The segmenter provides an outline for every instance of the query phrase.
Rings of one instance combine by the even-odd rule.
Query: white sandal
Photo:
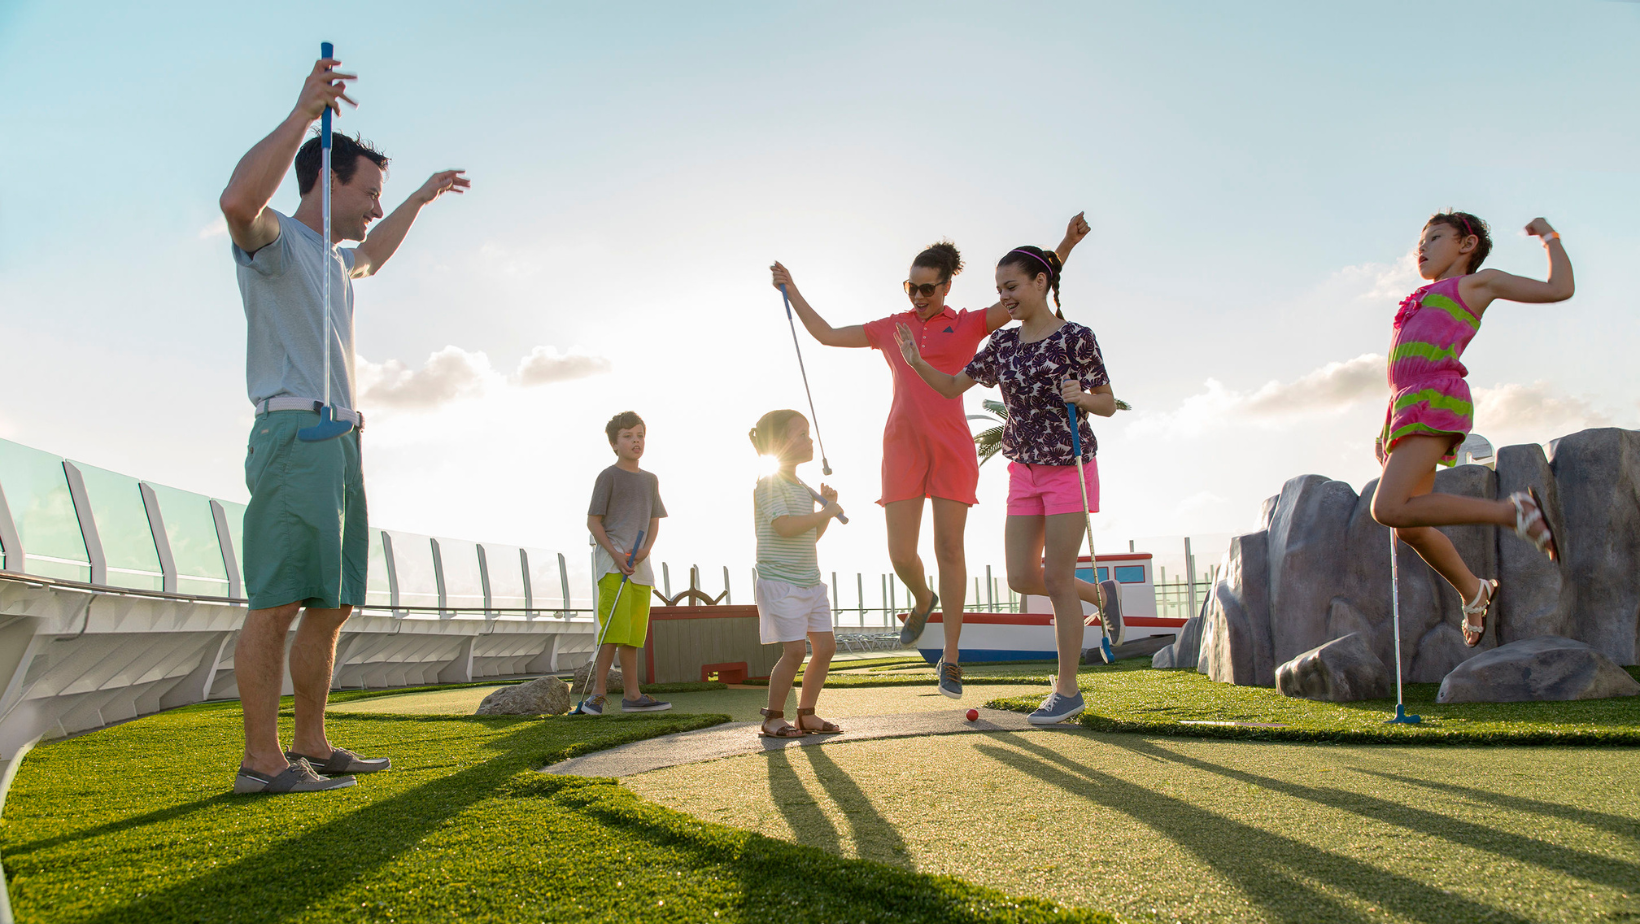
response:
[[[1558,549],[1551,529],[1545,516],[1543,506],[1534,488],[1528,488],[1527,492],[1515,492],[1508,497],[1508,501],[1514,506],[1516,512],[1515,525],[1516,535],[1530,542],[1541,552],[1547,555],[1553,563],[1559,561]],[[1542,531],[1534,535],[1531,530],[1532,526],[1542,523]],[[1529,511],[1525,508],[1528,503],[1532,506]]]
[[[1462,627],[1466,647],[1476,647],[1483,639],[1487,626],[1488,611],[1495,598],[1499,585],[1496,579],[1481,581],[1474,601],[1464,603],[1462,610],[1464,615]],[[1480,622],[1478,626],[1469,621],[1469,616],[1479,616]],[[1474,641],[1470,641],[1471,632],[1474,636]]]

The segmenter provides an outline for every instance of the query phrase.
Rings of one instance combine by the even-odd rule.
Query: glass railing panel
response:
[[[533,605],[536,610],[556,612],[564,606],[558,552],[543,549],[527,548]]]
[[[491,606],[498,609],[519,609],[525,606],[524,581],[518,547],[489,543],[483,543],[491,593]]]
[[[4,490],[27,560],[23,570],[37,575],[84,582],[90,579],[89,560],[60,458],[0,438],[0,485]]]
[[[403,607],[420,607],[435,608],[439,605],[437,582],[429,536],[397,531],[387,531],[392,542],[394,560],[400,595],[399,603]]]
[[[391,590],[388,573],[384,544],[381,530],[372,528],[370,532],[366,604],[373,607],[387,607],[391,605]]]
[[[216,501],[223,506],[232,545],[241,577],[245,575],[243,560],[244,548],[243,523],[246,505],[220,500]]]
[[[450,608],[483,608],[484,604],[482,581],[477,554],[477,543],[468,541],[440,538],[438,540],[445,584],[446,606]]]
[[[81,463],[75,463],[81,473],[106,561],[107,585],[157,591],[164,589],[162,569],[149,519],[137,479]]]
[[[178,575],[177,592],[185,594],[228,596],[229,589],[224,561],[209,498],[203,495],[151,483],[148,483],[157,496]]]

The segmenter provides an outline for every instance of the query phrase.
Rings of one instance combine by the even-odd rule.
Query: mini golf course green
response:
[[[1409,688],[1409,711],[1425,713],[1423,729],[1385,728],[1385,703],[1334,705],[1284,699],[1272,691],[1216,685],[1190,672],[1136,670],[1126,662],[1081,673],[1091,710],[1077,732],[997,732],[831,742],[669,767],[616,781],[534,773],[549,762],[655,736],[754,718],[765,691],[690,684],[663,696],[678,705],[673,713],[595,718],[476,718],[468,714],[494,685],[337,695],[331,735],[341,745],[393,756],[396,768],[340,793],[276,798],[227,795],[240,738],[237,703],[189,707],[38,747],[24,762],[6,804],[0,845],[18,921],[38,921],[1042,921],[1127,920],[1248,921],[1640,921],[1640,700],[1438,707],[1431,689]],[[1045,693],[1045,665],[1005,665],[977,672],[961,705],[932,694],[927,666],[903,659],[852,664],[822,700],[822,714],[842,718],[981,706],[1028,708]]]

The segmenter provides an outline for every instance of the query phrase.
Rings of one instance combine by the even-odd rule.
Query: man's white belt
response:
[[[310,411],[317,413],[323,405],[322,401],[286,396],[280,396],[259,401],[255,406],[255,415],[259,416],[272,412],[294,410]],[[352,409],[333,407],[333,419],[348,421],[356,428],[362,430],[364,425],[363,415]]]

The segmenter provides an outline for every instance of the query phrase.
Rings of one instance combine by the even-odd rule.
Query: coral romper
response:
[[[1473,428],[1473,405],[1461,354],[1478,330],[1481,320],[1464,302],[1458,289],[1462,277],[1453,277],[1419,288],[1403,301],[1395,319],[1387,370],[1391,396],[1377,449],[1385,455],[1402,439],[1409,436],[1448,436],[1452,441],[1440,464],[1451,466],[1456,463],[1456,448]]]
[[[893,333],[898,324],[906,324],[917,338],[921,354],[935,369],[953,374],[962,370],[987,335],[986,310],[957,311],[947,307],[924,322],[911,310],[864,324],[868,343],[883,354],[893,375],[893,399],[883,436],[882,493],[878,504],[928,497],[948,499],[968,505],[976,505],[979,468],[976,450],[961,398],[945,398],[933,390],[903,359]]]

